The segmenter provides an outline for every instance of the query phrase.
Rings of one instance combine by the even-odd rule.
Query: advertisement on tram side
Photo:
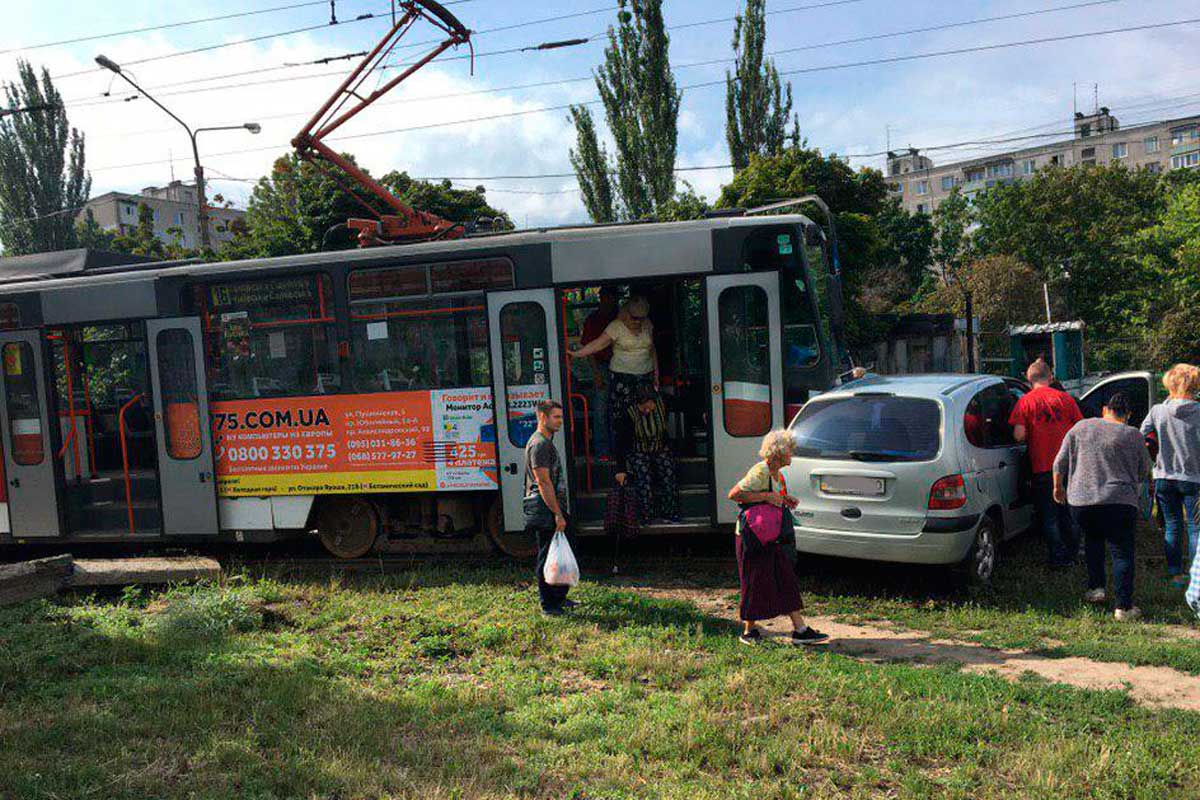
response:
[[[213,441],[219,494],[227,497],[279,495],[497,489],[496,425],[490,388],[463,388],[442,390],[221,401],[212,404]]]

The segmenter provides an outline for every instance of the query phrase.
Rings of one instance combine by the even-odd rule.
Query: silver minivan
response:
[[[796,454],[785,475],[790,492],[800,500],[795,512],[797,549],[802,552],[893,562],[957,565],[970,580],[988,582],[995,568],[999,543],[1029,528],[1034,516],[1023,463],[1025,446],[1014,441],[1008,419],[1013,406],[1028,387],[1020,381],[987,375],[933,375],[869,376],[811,399],[790,424],[797,441]],[[1123,373],[1102,380],[1078,400],[1085,416],[1095,416],[1114,391],[1126,391],[1135,409],[1133,424],[1140,424],[1154,398],[1150,373]]]

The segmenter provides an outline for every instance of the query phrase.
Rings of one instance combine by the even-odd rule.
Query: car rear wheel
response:
[[[1000,525],[991,517],[984,517],[977,528],[972,545],[966,556],[956,570],[967,585],[988,585],[992,580],[998,559],[998,552],[1001,535]]]

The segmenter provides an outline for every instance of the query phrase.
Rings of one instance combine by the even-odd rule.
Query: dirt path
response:
[[[828,617],[812,616],[808,618],[816,628],[831,634],[830,651],[870,662],[908,662],[920,665],[959,664],[968,672],[993,674],[1015,681],[1026,673],[1033,673],[1050,681],[1086,689],[1126,691],[1132,699],[1149,707],[1200,711],[1200,678],[1170,668],[1095,661],[1080,657],[1051,658],[1020,650],[998,649],[956,640],[932,638],[924,632],[840,623]],[[704,612],[728,619],[737,619],[737,606],[729,589],[698,589],[664,588],[631,585],[624,587],[650,596],[691,602]],[[762,627],[766,634],[784,635],[790,629],[784,620],[776,620]]]

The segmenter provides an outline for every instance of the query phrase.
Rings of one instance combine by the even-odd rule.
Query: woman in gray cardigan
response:
[[[1105,543],[1111,553],[1116,601],[1115,617],[1119,620],[1136,620],[1142,613],[1133,605],[1134,553],[1139,487],[1149,473],[1151,462],[1141,434],[1128,424],[1130,405],[1125,393],[1116,392],[1103,407],[1103,418],[1081,420],[1067,434],[1056,457],[1053,473],[1055,502],[1070,505],[1076,528],[1084,534],[1088,582],[1086,602],[1106,603]]]

